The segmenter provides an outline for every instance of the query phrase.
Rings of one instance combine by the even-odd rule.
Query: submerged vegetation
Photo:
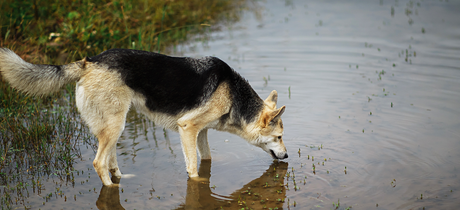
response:
[[[0,108],[0,144],[0,183],[2,187],[0,193],[2,197],[0,202],[3,207],[9,208],[13,205],[24,204],[24,199],[29,196],[29,190],[40,194],[42,188],[40,181],[42,177],[53,175],[59,180],[74,183],[74,171],[73,164],[77,158],[81,158],[79,146],[83,144],[95,148],[95,142],[87,128],[82,123],[74,106],[65,106],[70,102],[71,104],[74,100],[70,84],[63,92],[50,97],[38,98],[19,94],[4,83],[0,83],[0,97],[2,102]],[[58,100],[57,96],[64,98]]]
[[[126,48],[153,51],[171,51],[172,47],[193,37],[198,38],[206,32],[217,29],[218,21],[236,21],[245,1],[215,0],[202,1],[196,0],[178,0],[174,1],[146,0],[110,1],[106,0],[58,1],[28,0],[24,1],[6,0],[0,2],[0,47],[10,48],[27,61],[37,63],[63,64],[98,54],[105,50],[113,48]],[[75,106],[74,84],[69,84],[61,91],[50,96],[40,97],[23,94],[13,89],[0,76],[0,203],[3,210],[20,207],[30,208],[26,199],[35,193],[41,196],[43,178],[53,176],[55,180],[61,183],[75,185],[74,175],[79,174],[72,166],[80,157],[80,147],[85,146],[95,150],[97,142],[86,126],[82,122]],[[43,205],[49,200],[49,196],[45,194]]]

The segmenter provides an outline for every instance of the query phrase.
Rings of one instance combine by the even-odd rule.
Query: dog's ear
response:
[[[282,106],[282,107],[276,110],[267,112],[262,115],[262,127],[266,127],[272,122],[277,122],[280,118],[282,114],[283,114],[285,110],[285,106]]]
[[[275,122],[279,120],[281,116],[284,112],[285,110],[285,106],[282,106],[282,107],[274,111],[273,110],[273,115],[274,115],[272,119],[271,118],[270,122]]]
[[[264,102],[271,108],[274,109],[276,109],[277,99],[278,99],[278,95],[276,90],[273,90]]]

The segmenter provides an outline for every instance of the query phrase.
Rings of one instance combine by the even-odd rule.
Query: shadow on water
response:
[[[288,167],[288,163],[280,161],[274,161],[266,171],[258,178],[251,181],[229,195],[220,195],[213,192],[214,186],[210,186],[211,168],[211,160],[204,160],[200,162],[199,170],[200,180],[188,179],[186,191],[185,202],[175,209],[181,210],[198,209],[215,209],[226,208],[233,209],[249,207],[253,209],[272,208],[282,209],[283,205],[286,201],[286,194],[285,177]],[[96,203],[97,208],[101,210],[120,210],[125,209],[120,202],[120,190],[119,186],[111,187],[102,186],[97,202]]]

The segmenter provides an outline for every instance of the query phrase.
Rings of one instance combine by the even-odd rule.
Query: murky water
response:
[[[264,98],[274,89],[279,93],[278,103],[287,107],[283,119],[285,130],[284,138],[290,157],[282,162],[273,162],[269,155],[234,135],[213,131],[208,132],[213,161],[200,164],[200,176],[211,177],[209,182],[188,181],[178,134],[156,126],[131,111],[126,128],[118,145],[118,159],[122,173],[133,174],[132,178],[123,178],[118,189],[101,188],[101,182],[92,168],[92,161],[95,154],[92,149],[82,149],[82,159],[74,167],[82,173],[75,177],[75,185],[50,178],[44,181],[43,193],[27,202],[35,209],[214,209],[266,208],[292,209],[372,209],[456,209],[460,204],[460,124],[460,1],[403,1],[285,1],[262,1],[259,12],[246,12],[240,22],[223,27],[222,31],[211,34],[205,45],[200,41],[182,46],[180,52],[187,56],[197,57],[212,55],[221,58],[247,78],[255,90]],[[46,203],[42,198],[45,193],[54,193]],[[54,192],[57,186],[61,194]]]

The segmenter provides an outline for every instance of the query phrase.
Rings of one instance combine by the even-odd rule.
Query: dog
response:
[[[92,164],[105,187],[113,184],[112,179],[119,180],[122,175],[118,166],[116,154],[116,144],[125,126],[127,112],[132,106],[156,123],[179,133],[189,179],[198,178],[197,165],[197,149],[202,160],[211,159],[211,153],[207,138],[208,129],[224,131],[238,135],[252,144],[261,148],[275,159],[283,159],[289,157],[282,138],[284,132],[281,118],[286,106],[276,107],[278,95],[274,89],[265,100],[261,99],[246,80],[223,61],[215,57],[194,58],[184,57],[173,57],[152,52],[124,49],[113,49],[105,51],[98,55],[64,65],[51,65],[33,64],[26,62],[8,48],[0,48],[0,74],[13,87],[30,95],[43,95],[58,91],[64,85],[71,82],[76,82],[76,105],[83,119],[99,142],[96,156]]]

